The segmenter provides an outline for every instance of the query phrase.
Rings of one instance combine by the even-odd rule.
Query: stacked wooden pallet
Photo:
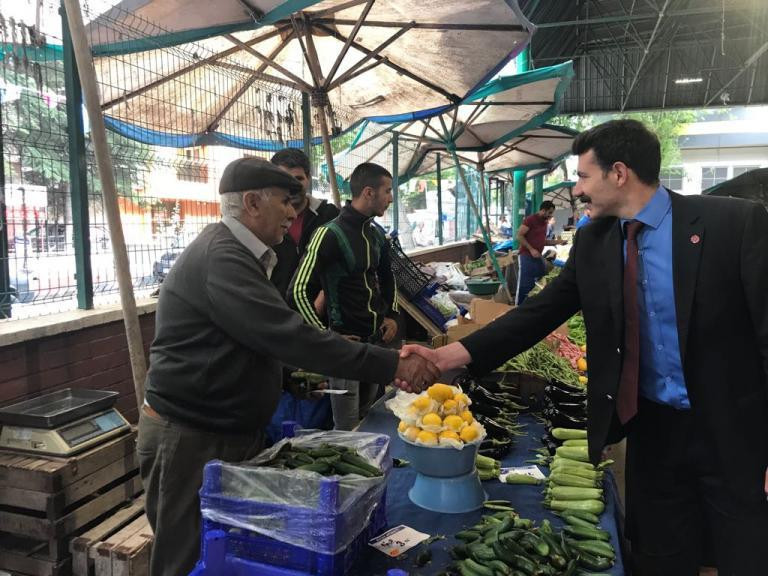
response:
[[[142,490],[135,447],[136,435],[133,430],[80,454],[67,458],[46,457],[0,450],[0,569],[16,574],[35,576],[68,576],[72,567],[69,544],[72,538],[105,520],[126,503],[132,501]]]

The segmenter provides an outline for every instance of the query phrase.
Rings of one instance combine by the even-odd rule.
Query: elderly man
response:
[[[397,352],[346,340],[342,336],[310,326],[287,305],[269,278],[275,259],[271,246],[281,242],[295,215],[290,196],[302,190],[298,180],[266,161],[245,157],[228,164],[220,183],[222,220],[205,228],[180,256],[162,286],[156,314],[155,339],[151,346],[145,405],[140,416],[138,446],[141,473],[146,493],[146,512],[155,534],[151,563],[152,576],[188,575],[199,556],[200,518],[198,492],[205,463],[213,459],[240,461],[253,457],[262,447],[263,431],[277,403],[282,387],[281,372],[282,362],[321,373],[361,379],[404,380],[417,386],[434,380],[437,369],[426,361],[398,360]]]

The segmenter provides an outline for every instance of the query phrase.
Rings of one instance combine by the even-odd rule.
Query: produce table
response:
[[[483,510],[462,514],[439,514],[418,507],[409,500],[408,493],[416,474],[410,467],[392,469],[387,488],[387,520],[390,527],[402,524],[431,535],[444,534],[447,539],[432,543],[433,560],[422,569],[414,566],[417,546],[403,557],[392,559],[369,547],[357,562],[351,574],[355,576],[384,576],[389,568],[400,568],[412,575],[427,576],[438,574],[451,562],[449,551],[457,542],[451,535],[478,522],[483,514]],[[538,521],[547,517],[556,528],[562,525],[560,519],[542,506],[542,486],[508,485],[493,480],[482,483],[490,499],[507,499],[521,516]],[[404,458],[404,446],[396,432],[397,418],[384,407],[385,396],[376,403],[360,427],[361,431],[387,434],[391,437],[390,449],[393,457]],[[611,533],[611,542],[617,554],[616,562],[611,570],[605,574],[623,576],[624,572],[617,533],[617,492],[612,475],[606,472],[604,490],[606,509],[601,519],[601,527]],[[520,415],[519,423],[527,425],[528,435],[518,437],[518,442],[502,462],[502,466],[519,466],[536,455],[532,451],[542,446],[539,439],[544,428],[531,415]]]

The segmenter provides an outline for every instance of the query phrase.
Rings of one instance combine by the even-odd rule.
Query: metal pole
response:
[[[328,173],[334,204],[340,209],[341,207],[340,195],[336,178],[335,167],[333,161],[333,156],[325,113],[325,107],[321,105],[318,109],[318,115],[323,143]]]
[[[442,189],[441,182],[442,178],[441,169],[441,156],[438,152],[436,159],[437,187],[438,218],[438,241],[439,245],[443,245],[443,222],[442,199]]]
[[[459,193],[458,180],[458,174],[456,174],[454,182],[454,241],[459,241],[459,231],[458,208],[459,205],[458,200]]]
[[[395,231],[399,230],[399,147],[399,132],[393,132],[392,139],[392,151],[393,155],[392,160],[392,177],[393,203],[394,209],[392,213],[392,227]]]
[[[311,164],[312,158],[312,139],[311,116],[311,108],[309,94],[305,92],[302,92],[302,103],[303,149],[305,154],[310,161],[310,174],[312,174],[312,168]]]
[[[70,192],[73,227],[73,241],[75,256],[78,308],[83,309],[93,309],[93,291],[88,201],[87,190],[85,139],[82,111],[83,100],[81,87],[78,81],[78,74],[66,12],[62,3],[60,11],[62,21],[63,57],[66,98]]]
[[[137,313],[120,215],[111,156],[107,141],[104,120],[101,112],[98,86],[78,0],[63,0],[71,34],[73,47],[90,123],[92,139],[100,176],[105,209],[110,232],[111,241],[121,299],[127,341],[133,376],[137,405],[140,411],[144,400],[144,383],[146,376],[146,364],[139,321]]]
[[[454,149],[451,150],[457,170],[468,193],[467,197],[477,222],[481,228],[483,239],[486,245],[491,262],[498,279],[501,283],[502,289],[509,302],[513,302],[505,281],[505,278],[496,257],[488,232],[482,224],[482,216],[471,194],[466,176]]]
[[[8,230],[5,197],[6,184],[5,177],[3,121],[2,118],[2,92],[0,92],[0,318],[10,318],[12,313],[10,289],[9,254],[9,249]]]
[[[543,190],[543,173],[542,175],[538,175],[533,178],[533,193],[532,212],[537,212],[543,200],[544,193]]]
[[[512,217],[511,223],[513,232],[515,235],[521,224],[525,213],[525,181],[526,171],[516,170],[513,174],[513,180]],[[530,60],[529,59],[530,47],[528,45],[516,58],[516,72],[520,73],[529,71]],[[513,240],[513,245],[517,247],[516,235]]]

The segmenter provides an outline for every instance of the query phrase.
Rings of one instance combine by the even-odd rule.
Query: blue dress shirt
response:
[[[666,189],[660,186],[647,204],[634,218],[644,223],[638,236],[638,292],[640,347],[639,394],[647,399],[679,409],[691,409],[685,383],[680,354],[675,305],[672,264],[672,224],[671,201]],[[626,260],[626,240],[624,246],[624,255]]]

